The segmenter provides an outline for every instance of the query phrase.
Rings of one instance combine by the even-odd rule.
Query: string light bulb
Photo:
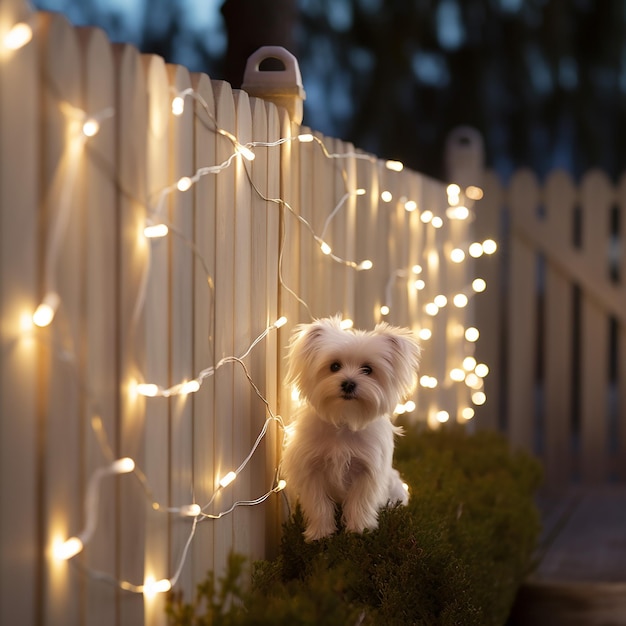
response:
[[[477,328],[473,327],[468,327],[465,331],[464,335],[466,340],[471,343],[476,342],[479,338],[480,334]]]
[[[32,28],[27,22],[20,22],[16,24],[4,35],[3,42],[4,47],[9,50],[16,51],[28,44],[32,39],[33,33]]]
[[[497,246],[496,242],[492,239],[487,239],[482,242],[482,248],[485,254],[490,255],[494,254],[497,250]]]
[[[65,561],[71,559],[82,551],[84,547],[83,543],[79,537],[72,537],[64,541],[56,544],[53,549],[53,556],[58,560]]]
[[[380,314],[383,316],[385,316],[389,314],[390,313],[390,309],[389,306],[385,305],[382,305],[380,308]]]
[[[142,589],[143,593],[146,597],[151,598],[155,596],[160,593],[166,593],[171,590],[172,586],[170,579],[165,579],[155,580],[149,577],[144,584]]]
[[[219,484],[221,488],[225,488],[235,480],[237,476],[236,472],[232,471],[229,471],[224,477],[220,479]]]
[[[448,411],[442,410],[441,410],[437,412],[435,416],[436,420],[440,423],[446,423],[449,419],[449,415]]]
[[[414,212],[417,208],[417,203],[413,200],[409,200],[405,202],[404,207],[407,212]]]
[[[425,341],[429,340],[432,336],[432,331],[428,328],[422,328],[418,333],[419,338]]]
[[[48,292],[33,314],[32,320],[35,325],[42,328],[50,325],[53,320],[60,302],[60,296],[55,292]]]
[[[383,202],[388,203],[392,201],[393,197],[392,193],[387,190],[383,190],[385,191],[381,192],[380,197]]]
[[[171,105],[172,114],[177,117],[182,115],[184,111],[185,105],[185,99],[180,95],[178,95],[173,98]]]
[[[100,124],[98,120],[89,116],[84,122],[82,126],[82,131],[85,136],[90,138],[95,136],[99,132],[100,128]]]
[[[402,162],[395,160],[387,160],[385,163],[385,167],[390,170],[398,172],[401,172],[404,168],[404,166]]]
[[[484,292],[487,286],[486,281],[481,278],[477,278],[473,280],[472,284],[472,288],[474,292],[479,293]]]
[[[469,407],[464,407],[461,412],[461,416],[466,420],[469,420],[473,418],[475,414],[475,410],[473,408]]]
[[[454,263],[460,263],[465,260],[465,253],[462,249],[458,248],[454,248],[450,253],[450,260]]]
[[[143,232],[146,238],[160,238],[165,237],[169,233],[169,229],[167,225],[163,223],[151,225],[145,227]]]
[[[453,298],[453,303],[455,307],[460,308],[464,308],[468,303],[468,298],[465,294],[461,293],[457,293]]]

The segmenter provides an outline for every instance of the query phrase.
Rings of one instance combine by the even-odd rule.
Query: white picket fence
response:
[[[463,336],[474,311],[470,221],[451,218],[445,185],[410,171],[393,171],[382,161],[291,123],[284,110],[274,105],[124,45],[111,45],[100,30],[71,28],[61,16],[28,13],[20,0],[0,3],[0,42],[19,21],[28,20],[35,36],[28,45],[0,53],[0,447],[1,513],[0,624],[163,624],[163,590],[171,583],[189,598],[208,570],[222,571],[231,548],[253,559],[274,551],[283,515],[276,474],[282,438],[278,414],[288,417],[292,394],[282,386],[284,348],[294,324],[337,313],[365,329],[380,321],[386,305],[390,323],[411,326],[424,337],[423,377],[413,417],[432,424],[465,419],[482,382],[473,389],[448,377],[476,347]],[[464,141],[451,154],[452,169],[462,178],[477,164]],[[147,239],[145,226],[168,225],[168,236]],[[42,301],[51,304],[49,324],[33,315]],[[448,297],[435,315],[423,311],[438,295]],[[184,112],[175,116],[171,106],[175,96],[184,96]],[[221,487],[221,479],[241,467],[234,483]],[[86,121],[99,123],[99,133],[84,135]],[[449,260],[454,249],[465,251],[465,263]],[[470,296],[466,307],[452,304],[457,294]],[[232,507],[268,496],[262,504]],[[288,323],[280,329],[273,324],[284,315]],[[331,256],[321,252],[322,243],[332,248]],[[372,269],[354,266],[371,259]]]
[[[589,171],[577,185],[564,171],[553,171],[541,185],[531,171],[518,171],[505,188],[494,174],[488,174],[484,182],[485,196],[478,212],[475,234],[500,232],[500,263],[484,264],[478,259],[479,271],[490,287],[477,304],[476,314],[483,328],[490,328],[477,347],[477,357],[490,363],[489,400],[477,413],[476,423],[482,427],[506,431],[512,443],[534,452],[544,462],[547,484],[557,487],[574,481],[590,484],[626,480],[626,308],[624,234],[626,219],[626,176],[615,186],[601,170]]]

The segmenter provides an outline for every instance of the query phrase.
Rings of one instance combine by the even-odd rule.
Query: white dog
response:
[[[289,344],[287,384],[295,385],[305,406],[292,425],[282,462],[282,469],[291,497],[298,497],[306,519],[305,539],[312,542],[336,532],[336,504],[341,504],[346,530],[356,532],[377,528],[379,510],[389,503],[408,503],[408,495],[397,471],[392,466],[394,435],[401,431],[390,422],[394,409],[415,387],[421,349],[411,330],[378,324],[372,332],[341,329],[339,316],[297,326]]]

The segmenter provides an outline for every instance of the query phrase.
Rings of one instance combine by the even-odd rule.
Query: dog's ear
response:
[[[299,387],[303,373],[311,368],[318,346],[326,331],[323,324],[319,319],[314,322],[309,324],[300,324],[295,327],[291,336],[288,348],[288,368],[286,379],[286,384],[294,384]]]
[[[408,395],[416,385],[421,353],[421,348],[417,337],[410,329],[391,326],[383,321],[377,325],[373,332],[384,337],[390,349],[391,357],[393,361],[392,366],[399,385],[402,390],[402,395]]]

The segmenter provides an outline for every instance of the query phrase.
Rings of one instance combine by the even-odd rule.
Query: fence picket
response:
[[[618,320],[616,341],[617,369],[615,383],[617,390],[615,397],[617,405],[617,465],[616,469],[617,479],[626,483],[626,324]],[[626,256],[624,240],[626,236],[626,174],[622,174],[617,186],[617,192],[618,222],[620,226],[620,231],[618,235],[620,244],[621,256],[617,263],[619,282],[623,290],[626,282]]]

